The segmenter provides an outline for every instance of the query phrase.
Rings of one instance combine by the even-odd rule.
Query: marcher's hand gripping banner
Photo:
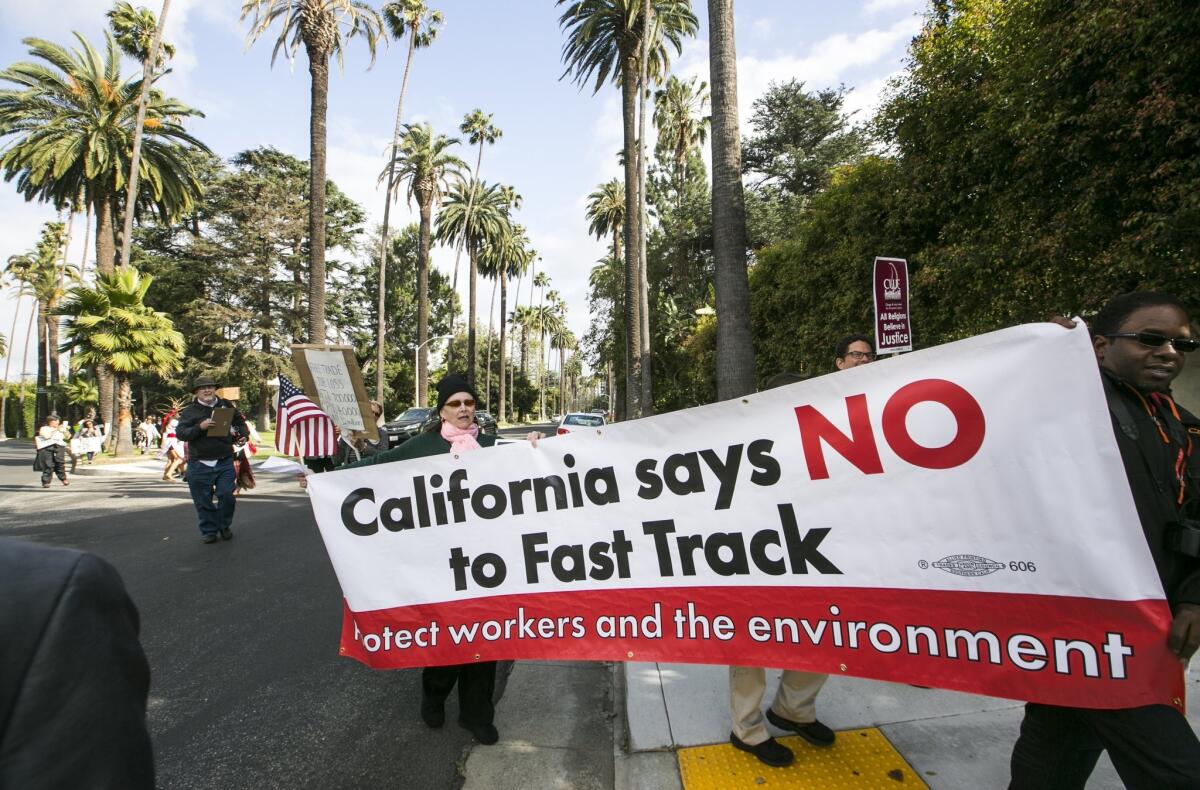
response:
[[[846,674],[1087,708],[1182,703],[1182,667],[1165,645],[1170,616],[1129,492],[1086,330],[1029,324],[730,401],[546,440],[311,476],[312,506],[346,599],[341,652],[379,669],[503,659],[580,659],[742,664]]]

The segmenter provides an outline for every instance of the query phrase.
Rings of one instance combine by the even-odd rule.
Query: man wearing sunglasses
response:
[[[1101,309],[1092,322],[1092,337],[1115,434],[1139,518],[1173,614],[1167,645],[1186,663],[1200,646],[1200,420],[1172,400],[1170,386],[1198,345],[1183,304],[1173,295],[1159,292],[1138,292],[1117,296]],[[1164,704],[1114,710],[1079,709],[1028,703],[1011,764],[1011,790],[1083,788],[1102,750],[1106,750],[1123,782],[1129,788],[1200,788],[1200,742],[1182,713]]]

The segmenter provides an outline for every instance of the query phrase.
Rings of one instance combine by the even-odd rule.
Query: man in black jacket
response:
[[[217,539],[231,540],[233,536],[231,528],[236,502],[235,492],[236,478],[232,449],[248,440],[249,431],[244,418],[235,408],[229,434],[220,436],[211,436],[208,431],[214,424],[213,413],[216,408],[234,408],[231,402],[216,397],[216,381],[210,377],[203,376],[196,379],[193,386],[194,401],[180,412],[176,436],[187,443],[187,481],[198,515],[198,523],[204,544],[216,543]]]
[[[30,790],[89,787],[98,790],[154,790],[153,750],[145,721],[150,669],[138,639],[139,617],[115,569],[94,555],[0,537],[0,788]]]
[[[1096,315],[1091,329],[1113,427],[1141,525],[1174,616],[1167,645],[1186,663],[1200,646],[1200,420],[1174,402],[1169,386],[1183,369],[1186,355],[1198,346],[1184,307],[1178,299],[1166,293],[1140,292],[1116,296]],[[1083,788],[1102,750],[1106,750],[1127,788],[1200,788],[1200,743],[1182,712],[1163,704],[1115,710],[1080,709],[1028,703],[1011,764],[1011,790],[1070,790]]]

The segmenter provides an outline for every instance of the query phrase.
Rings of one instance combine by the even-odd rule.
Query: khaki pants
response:
[[[729,680],[732,730],[738,739],[749,745],[755,745],[766,741],[770,736],[767,730],[761,704],[766,685],[765,668],[731,666]],[[779,716],[789,720],[804,723],[815,721],[815,698],[828,678],[826,674],[784,670],[779,687],[770,708]]]

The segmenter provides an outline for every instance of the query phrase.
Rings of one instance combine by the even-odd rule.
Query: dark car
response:
[[[475,416],[475,422],[479,427],[481,433],[492,436],[497,436],[497,421],[490,413],[477,410]],[[434,412],[430,416],[423,426],[423,430],[431,429],[438,419],[438,415]]]
[[[424,426],[431,418],[436,416],[436,410],[428,407],[414,407],[408,409],[393,421],[385,423],[383,428],[388,435],[390,445],[394,447],[420,432]]]
[[[476,412],[475,421],[479,426],[482,433],[492,436],[497,435],[498,426],[496,418],[487,411],[477,410]]]

